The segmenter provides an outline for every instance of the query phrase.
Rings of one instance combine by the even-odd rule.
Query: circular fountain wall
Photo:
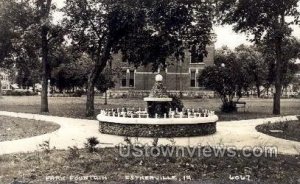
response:
[[[100,122],[100,132],[106,134],[110,134],[123,136],[138,137],[183,137],[196,136],[207,135],[212,134],[216,132],[216,122],[218,121],[218,117],[212,112],[196,112],[187,114],[182,112],[176,113],[172,113],[169,118],[150,118],[148,114],[142,113],[138,111],[136,112],[130,112],[132,111],[116,113],[116,110],[110,110],[108,111],[103,111],[96,117]]]
[[[162,76],[160,75],[155,76],[156,81],[148,97],[143,100],[147,102],[147,108],[142,111],[141,109],[137,110],[124,108],[120,109],[101,110],[100,114],[97,117],[100,123],[99,131],[105,134],[109,134],[132,137],[184,137],[208,135],[216,132],[216,123],[218,118],[213,111],[204,110],[198,109],[199,110],[191,109],[184,109],[180,111],[178,109],[174,109],[169,105],[173,98],[169,98],[167,92],[162,83]]]

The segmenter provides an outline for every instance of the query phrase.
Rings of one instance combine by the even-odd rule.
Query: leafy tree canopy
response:
[[[234,25],[234,30],[238,32],[243,32],[252,34],[254,37],[253,41],[259,42],[263,37],[271,39],[275,39],[277,37],[283,37],[291,35],[292,30],[289,26],[293,24],[299,24],[300,13],[298,7],[299,0],[278,0],[274,1],[264,0],[225,0],[223,1],[217,1],[217,5],[218,19],[221,24],[230,24]],[[283,19],[288,16],[291,20],[287,22],[284,19],[281,25],[278,22],[280,17]]]
[[[202,72],[199,78],[199,82],[208,89],[215,91],[220,97],[224,105],[225,104],[232,103],[236,94],[238,98],[242,97],[242,91],[247,90],[250,84],[249,76],[245,70],[242,64],[238,58],[237,54],[226,47],[225,47],[217,51],[215,59],[215,66],[210,66],[205,68]]]

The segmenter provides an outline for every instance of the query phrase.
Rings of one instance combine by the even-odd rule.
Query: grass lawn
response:
[[[255,118],[268,117],[272,116],[272,99],[240,99],[246,102],[246,112],[244,113],[242,108],[238,113],[225,114],[219,112],[219,108],[221,104],[220,99],[184,99],[183,102],[186,108],[204,108],[216,111],[220,118],[220,120],[231,120],[250,119]],[[49,97],[49,105],[50,115],[70,117],[79,118],[85,118],[85,107],[86,97],[81,97],[76,98],[70,97]],[[19,112],[34,113],[39,113],[40,109],[40,96],[28,96],[17,97],[5,96],[0,99],[0,110],[7,111]],[[136,107],[134,108],[142,107],[142,108],[146,107],[146,103],[141,99],[108,99],[108,105],[103,105],[104,100],[98,96],[95,99],[95,108],[97,113],[101,109],[110,108],[131,107],[129,108]],[[281,106],[282,115],[300,115],[300,99],[282,99]],[[95,120],[95,117],[91,118]]]
[[[288,122],[279,122],[271,124],[266,124],[260,125],[256,127],[257,131],[267,134],[272,136],[289,140],[298,141],[300,141],[300,121],[290,121]]]
[[[262,157],[227,157],[229,156],[221,157],[162,157],[121,157],[117,148],[100,149],[95,153],[90,153],[84,149],[82,150],[53,151],[49,153],[42,152],[38,152],[26,154],[17,154],[0,156],[0,183],[10,183],[14,180],[26,183],[32,183],[36,184],[45,183],[70,183],[70,176],[89,176],[94,175],[108,177],[104,183],[136,183],[125,179],[125,176],[175,176],[179,178],[186,176],[190,176],[195,183],[234,183],[229,177],[242,176],[249,178],[252,181],[243,183],[297,183],[300,178],[300,156],[290,156],[278,155],[272,158]],[[46,182],[46,176],[55,176],[66,177],[64,181]],[[89,181],[90,182],[77,182],[80,183],[98,183]],[[148,183],[163,183],[161,182],[145,182]],[[180,183],[178,182],[167,182],[170,183]],[[237,183],[242,182],[239,179]]]
[[[20,118],[8,117],[0,116],[0,142],[3,141],[7,141],[19,139],[29,137],[35,136],[48,133],[57,130],[60,126],[56,124],[48,122],[24,119]]]

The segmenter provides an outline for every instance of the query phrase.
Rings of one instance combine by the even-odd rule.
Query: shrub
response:
[[[223,103],[221,107],[221,111],[227,113],[236,112],[237,110],[236,104],[232,102],[226,102],[228,103]]]
[[[158,145],[158,138],[154,138],[153,141],[152,145],[155,147]]]
[[[85,143],[85,148],[87,148],[89,152],[93,153],[91,152],[96,152],[97,148],[96,150],[96,146],[100,143],[96,137],[91,137],[87,139],[87,143]]]
[[[124,140],[126,144],[132,146],[133,144],[130,138],[129,137],[125,137]]]
[[[71,95],[74,97],[81,97],[84,93],[85,92],[81,90],[77,90]]]
[[[47,154],[49,154],[51,151],[50,144],[50,140],[46,141],[45,141],[41,144],[39,144],[39,148],[45,152]]]
[[[69,153],[68,158],[71,160],[75,159],[80,157],[80,153],[78,147],[74,146],[73,147],[69,147]]]
[[[123,94],[122,93],[121,98],[128,98],[128,95],[127,94]]]
[[[17,91],[9,90],[5,92],[4,95],[9,96],[34,96],[39,94],[37,92],[27,91]]]
[[[86,93],[82,90],[77,90],[73,93],[55,93],[50,95],[53,97],[80,97],[84,94]]]
[[[170,101],[170,107],[172,110],[176,110],[176,107],[180,112],[184,107],[184,106],[180,98],[175,95],[170,95],[170,99],[171,98],[173,99],[171,103]]]

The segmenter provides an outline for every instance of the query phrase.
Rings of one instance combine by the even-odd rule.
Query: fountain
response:
[[[134,137],[184,137],[208,135],[216,132],[216,123],[218,118],[213,111],[201,109],[172,109],[171,104],[172,98],[170,98],[162,82],[164,78],[159,74],[155,76],[155,83],[148,97],[144,98],[144,101],[147,102],[147,108],[143,110],[140,107],[138,110],[125,108],[111,109],[101,110],[100,114],[97,117],[100,126],[99,129],[100,133]]]
[[[170,107],[170,103],[172,100],[173,99],[168,97],[167,91],[164,87],[162,83],[163,77],[159,74],[160,75],[156,75],[155,80],[156,81],[150,93],[149,97],[145,98],[144,99],[145,102],[147,102],[148,111],[150,119],[151,118],[155,118],[156,116],[160,118],[165,117],[163,116],[170,117],[167,115],[169,115],[168,111]]]

